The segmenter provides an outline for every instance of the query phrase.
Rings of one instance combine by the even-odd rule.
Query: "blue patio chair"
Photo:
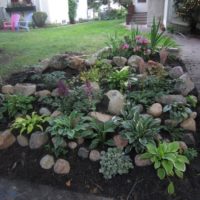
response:
[[[32,17],[33,13],[31,13],[26,16],[24,21],[19,21],[19,24],[18,29],[22,28],[20,29],[26,29],[24,30],[30,31],[29,26],[29,25],[32,21]]]

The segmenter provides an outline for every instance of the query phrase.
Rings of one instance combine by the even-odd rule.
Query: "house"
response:
[[[38,11],[46,12],[48,16],[47,21],[49,23],[55,23],[64,24],[69,22],[69,15],[68,0],[1,0],[0,3],[0,7],[4,7],[8,13],[19,12],[23,15],[25,16],[29,13],[31,12]],[[77,13],[76,20],[83,19],[87,19],[87,10],[88,12],[87,0],[77,0]],[[20,4],[22,5],[18,6],[11,6],[13,5]],[[8,6],[11,5],[10,7]]]

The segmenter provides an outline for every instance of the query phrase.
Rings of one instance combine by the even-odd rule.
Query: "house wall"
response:
[[[148,8],[148,0],[145,1],[147,2],[140,2],[137,0],[133,0],[133,2],[135,6],[135,12],[147,12]]]
[[[77,11],[76,20],[83,19],[87,19],[88,17],[88,7],[87,0],[78,0]]]
[[[0,7],[2,7],[6,8],[8,3],[10,3],[10,0],[0,0]]]

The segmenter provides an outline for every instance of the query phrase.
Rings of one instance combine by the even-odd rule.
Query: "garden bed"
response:
[[[45,184],[69,190],[111,197],[115,199],[164,200],[176,199],[185,200],[196,200],[200,198],[200,158],[197,153],[200,142],[199,131],[199,105],[194,84],[184,69],[184,65],[179,59],[171,57],[165,49],[160,50],[160,56],[156,51],[156,47],[149,43],[147,39],[137,33],[134,38],[135,42],[126,43],[127,39],[118,44],[119,49],[114,49],[114,45],[86,60],[78,54],[61,54],[40,63],[40,67],[13,75],[6,82],[2,89],[0,114],[1,119],[0,128],[0,176],[10,179],[21,179],[40,184]]]

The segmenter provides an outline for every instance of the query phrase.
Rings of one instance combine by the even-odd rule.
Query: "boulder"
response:
[[[113,62],[116,66],[120,67],[124,67],[126,65],[127,61],[128,60],[124,57],[117,56],[113,57]]]
[[[55,164],[54,167],[54,172],[57,174],[63,174],[61,175],[68,174],[70,171],[70,163],[67,161],[63,159],[58,159]]]
[[[153,116],[154,117],[158,117],[162,115],[162,109],[163,109],[161,104],[159,103],[155,103],[148,109],[147,113]]]
[[[48,135],[46,133],[42,132],[38,132],[40,131],[33,133],[32,132],[29,142],[29,147],[32,149],[38,149],[40,148],[47,143],[48,139]]]
[[[89,155],[89,159],[94,162],[99,161],[101,156],[99,151],[95,150],[92,150]]]
[[[88,157],[89,153],[88,149],[87,149],[83,147],[82,147],[80,148],[79,148],[78,152],[78,156],[83,159],[89,158]]]
[[[70,142],[69,142],[67,146],[72,150],[76,149],[78,145],[76,144],[78,143],[72,141]]]
[[[196,142],[194,137],[192,133],[187,133],[183,135],[182,140],[187,144],[185,145],[191,146],[195,146]]]
[[[62,112],[55,110],[57,111],[54,111],[51,115],[51,117],[57,117],[63,114],[62,113]]]
[[[40,165],[43,169],[47,169],[47,170],[52,168],[54,166],[55,162],[54,161],[54,157],[50,155],[45,155],[40,161]]]
[[[191,114],[190,112],[190,117],[194,119],[198,118],[197,117],[197,112],[192,112]]]
[[[180,77],[184,74],[183,68],[181,66],[177,66],[173,68],[169,71],[169,76],[174,79],[176,79]]]
[[[105,94],[108,98],[109,99],[108,108],[108,112],[112,114],[117,115],[121,114],[122,111],[124,107],[125,101],[125,99],[123,95],[117,90],[111,90],[109,91]]]
[[[182,153],[188,149],[188,147],[186,143],[182,141],[179,141],[180,149]]]
[[[162,104],[167,105],[171,104],[176,103],[186,104],[187,102],[186,98],[181,95],[164,95],[158,98],[156,98],[156,101]]]
[[[52,68],[58,70],[62,70],[66,68],[67,68],[68,64],[69,64],[67,60],[68,56],[67,54],[58,54],[60,55],[56,55],[52,57],[49,61],[48,66],[48,68]]]
[[[84,69],[86,65],[85,62],[85,60],[77,56],[72,56],[74,57],[69,57],[68,59],[68,63],[69,63],[68,67],[75,70],[80,71]]]
[[[34,96],[43,97],[51,96],[51,92],[48,90],[40,90],[42,91],[38,91],[34,94],[36,95]]]
[[[95,65],[97,61],[98,60],[96,56],[91,56],[91,57],[85,60],[85,62],[86,66],[90,67]]]
[[[10,130],[5,130],[4,132],[0,133],[0,150],[6,149],[13,145],[15,143],[16,139],[14,135],[12,134]]]
[[[135,55],[134,55],[132,56],[128,59],[128,65],[132,67],[137,69],[138,67],[139,69],[140,62],[144,60],[139,56]]]
[[[17,94],[23,95],[25,96],[29,96],[35,94],[36,90],[36,85],[34,84],[29,84],[27,83],[23,84],[19,84],[19,83],[15,85],[14,88],[14,93]]]
[[[6,85],[2,86],[2,89],[1,90],[3,94],[13,94],[14,92],[14,87],[11,85]]]
[[[174,120],[168,119],[164,121],[164,124],[168,126],[176,127],[176,126],[180,123]]]
[[[101,122],[106,122],[112,120],[113,116],[110,115],[97,112],[90,112],[89,115],[90,116]]]
[[[29,145],[29,143],[28,138],[22,135],[18,135],[17,137],[17,141],[20,146],[25,147]]]
[[[150,166],[152,164],[150,160],[148,159],[142,159],[140,154],[138,154],[137,156],[136,154],[134,161],[135,159],[135,165],[138,167],[143,167]]]
[[[40,115],[49,116],[51,115],[51,113],[48,108],[42,107],[41,109],[40,107],[39,113]]]
[[[184,129],[190,131],[196,132],[196,121],[192,118],[188,118],[188,119],[184,121],[179,125]]]
[[[113,137],[114,143],[116,146],[116,147],[121,148],[123,148],[127,146],[128,144],[128,140],[127,140],[121,137],[123,136],[120,135],[116,135]]]
[[[183,74],[179,79],[180,81],[175,84],[175,89],[176,91],[181,93],[183,96],[187,96],[195,87],[194,83],[191,80],[190,76],[187,74]]]

